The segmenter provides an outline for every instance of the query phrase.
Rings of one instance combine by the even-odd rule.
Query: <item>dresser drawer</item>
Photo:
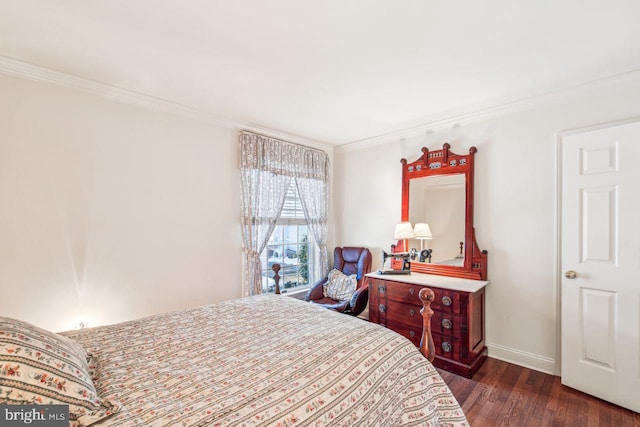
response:
[[[389,323],[410,325],[417,328],[421,331],[423,323],[423,318],[420,312],[420,307],[395,301],[378,299],[374,304],[377,304],[375,308],[377,312],[381,323],[385,324]]]
[[[422,333],[422,328],[421,324],[419,327],[413,325],[402,323],[397,323],[390,320],[386,326],[390,329],[398,333],[411,341],[415,346],[419,346],[421,341]]]
[[[461,299],[462,293],[457,291],[441,289],[442,288],[431,288],[435,294],[435,299],[431,304],[431,308],[435,311],[439,311],[443,312],[459,314],[461,313]]]
[[[462,337],[462,331],[465,326],[464,326],[461,315],[434,310],[434,313],[431,319],[431,328],[432,332],[443,334],[449,334],[459,338]]]
[[[412,304],[421,307],[422,303],[419,297],[419,292],[426,286],[408,284],[378,280],[371,280],[369,286],[369,292],[375,297],[385,300],[390,300]],[[435,294],[435,299],[431,305],[432,309],[445,312],[460,314],[461,310],[461,292],[437,288],[431,288]]]
[[[406,284],[394,282],[380,282],[375,284],[375,288],[373,292],[378,294],[381,299],[386,299],[413,304],[418,306],[422,306],[422,302],[419,298],[419,291],[424,288],[423,286]]]
[[[441,334],[437,333],[432,333],[435,349],[436,355],[445,358],[453,360],[461,360],[461,352],[462,346],[460,340],[450,335]]]

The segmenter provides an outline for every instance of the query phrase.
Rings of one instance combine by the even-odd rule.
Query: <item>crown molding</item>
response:
[[[122,103],[163,112],[228,129],[237,130],[246,130],[266,135],[271,137],[314,147],[333,153],[354,151],[420,135],[426,132],[450,128],[457,125],[491,119],[526,109],[538,107],[551,103],[597,93],[612,85],[640,80],[640,70],[635,70],[553,91],[525,96],[505,98],[482,104],[478,104],[432,116],[423,118],[421,124],[392,132],[335,146],[326,142],[311,140],[307,138],[254,124],[230,119],[172,101],[78,77],[11,58],[0,56],[0,73],[40,82],[46,82],[90,93],[103,98]]]
[[[543,106],[556,102],[568,100],[600,93],[613,85],[631,82],[640,82],[640,69],[627,72],[560,89],[532,95],[507,98],[487,103],[450,111],[422,119],[423,124],[384,134],[340,145],[334,148],[335,153],[355,151],[391,142],[405,139],[461,125],[491,119],[524,110]]]
[[[39,82],[44,82],[86,92],[106,99],[130,105],[158,111],[232,130],[246,130],[266,135],[275,138],[319,148],[326,151],[332,151],[334,146],[321,142],[312,140],[299,136],[253,124],[234,120],[226,118],[172,101],[82,78],[3,56],[0,56],[0,73]]]
[[[235,128],[238,124],[234,121],[214,116],[203,111],[163,99],[79,77],[35,65],[9,58],[0,56],[0,72],[5,74],[40,82],[46,82],[73,89],[79,90],[114,101],[145,108],[157,110],[216,125],[227,128]]]

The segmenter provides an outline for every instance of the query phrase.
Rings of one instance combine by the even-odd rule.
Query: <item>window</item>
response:
[[[328,270],[327,238],[328,230],[329,162],[328,156],[324,151],[286,142],[241,130],[239,137],[241,168],[241,194],[243,254],[243,294],[247,296],[261,294],[270,287],[269,277],[272,273],[267,269],[277,261],[282,261],[283,289],[306,286]],[[303,219],[302,202],[303,200],[308,222]],[[285,199],[287,203],[282,211]]]
[[[283,209],[265,249],[261,254],[262,272],[262,282],[263,292],[275,292],[275,284],[272,268],[273,264],[277,263],[281,264],[280,277],[280,288],[281,292],[305,289],[315,282],[317,262],[316,258],[317,248],[309,232],[302,208],[294,178],[288,188]]]

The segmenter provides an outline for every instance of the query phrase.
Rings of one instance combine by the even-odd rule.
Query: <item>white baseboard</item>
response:
[[[556,363],[555,359],[543,357],[538,355],[510,348],[495,344],[487,344],[490,357],[542,372],[552,375],[556,375]]]

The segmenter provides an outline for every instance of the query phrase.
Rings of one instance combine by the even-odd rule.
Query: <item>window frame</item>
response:
[[[300,197],[294,177],[287,190],[287,195],[274,229],[268,240],[267,244],[260,255],[263,293],[275,293],[275,283],[272,278],[273,274],[271,267],[275,262],[269,263],[269,248],[280,247],[282,254],[277,262],[281,265],[280,276],[280,293],[291,293],[306,290],[316,282],[318,274],[319,256],[319,248],[310,232],[310,228],[303,211]],[[300,267],[306,264],[297,263],[292,265],[284,262],[286,255],[289,246],[296,246],[296,256],[299,261],[300,249],[303,244],[307,245],[307,283],[288,287],[285,280],[287,268],[295,267],[298,278],[297,284],[300,278]],[[297,228],[295,241],[285,240],[285,227],[306,227],[306,244],[300,234],[301,229]],[[280,241],[272,243],[272,237],[281,229],[283,234]],[[288,204],[293,206],[287,209]]]

